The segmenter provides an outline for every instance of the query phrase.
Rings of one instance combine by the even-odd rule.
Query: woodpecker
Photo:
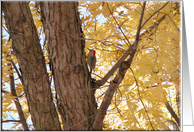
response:
[[[87,58],[87,61],[90,68],[90,74],[93,72],[91,71],[95,69],[96,61],[96,56],[95,55],[96,51],[92,49],[88,49],[89,51]]]

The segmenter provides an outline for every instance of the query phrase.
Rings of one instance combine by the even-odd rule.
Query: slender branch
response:
[[[5,59],[10,62],[11,62],[11,63],[13,66],[17,74],[20,79],[20,80],[23,84],[23,80],[22,76],[21,76],[19,71],[12,59]],[[8,53],[5,53],[8,55],[5,57],[9,57],[12,56]]]
[[[180,30],[177,26],[169,15],[165,13],[161,12],[158,12],[166,15],[170,18],[170,19],[179,32],[180,32]]]
[[[136,36],[136,40],[135,38],[136,43],[134,43],[135,47],[136,50],[138,42],[139,40],[139,35],[140,37],[139,33],[140,34],[142,19],[143,21],[143,16],[145,8],[146,0],[143,4],[141,15],[139,22],[137,31]]]
[[[143,25],[142,23],[141,30],[145,24],[158,12],[164,8],[169,2],[168,0],[168,2],[164,4],[161,8],[154,12],[144,23]]]
[[[3,26],[4,30],[10,35],[9,31]]]
[[[121,24],[120,26],[121,28],[123,24],[129,20],[130,19],[128,19],[124,20]]]
[[[17,74],[20,79],[21,83],[23,83],[23,79],[21,75],[20,74],[18,69],[13,61],[13,60],[10,59],[9,61],[11,62]]]
[[[95,41],[91,43],[93,43],[100,42],[105,45],[110,45],[105,43],[105,42],[102,41],[104,40],[100,40],[88,38],[81,38],[71,34],[65,32],[63,31],[59,31],[61,32],[72,37],[73,38],[80,40],[86,40]],[[110,37],[118,37],[116,36],[109,36],[109,37],[105,39],[108,39]],[[114,47],[121,48],[117,46],[112,44],[111,46],[116,46]],[[121,38],[121,40],[122,40],[122,39]]]
[[[180,121],[178,117],[174,111],[173,109],[167,101],[165,104],[168,110],[172,116],[175,120],[178,125],[179,127],[180,125]]]
[[[121,110],[117,107],[119,106],[116,104],[117,99],[116,98],[116,93],[115,96],[115,101],[112,101],[114,104],[117,110],[117,111],[122,118],[121,112],[120,114]]]
[[[28,124],[27,126],[26,120],[24,116],[24,115],[21,105],[17,96],[16,90],[15,89],[15,85],[13,73],[12,72],[9,76],[10,80],[10,86],[12,95],[16,97],[16,100],[15,98],[14,102],[16,106],[17,111],[20,119],[20,121],[25,131],[28,130],[29,132]],[[14,70],[12,68],[12,66],[10,70]],[[11,63],[7,64],[10,65],[11,65]]]
[[[1,90],[2,93],[7,93],[9,92],[5,90]]]
[[[156,54],[156,63],[158,58],[158,53],[157,49],[153,46],[154,47],[142,47],[142,49],[148,49],[153,48],[155,50]]]
[[[5,120],[1,122],[4,123],[13,122],[17,122],[21,123],[21,121],[19,120]]]
[[[139,98],[144,108],[145,112],[146,113],[151,126],[154,131],[154,129],[150,119],[148,112],[144,104],[140,94],[139,87],[138,83],[134,74],[133,70],[130,68],[134,77],[135,82],[137,87]]]
[[[158,23],[154,23],[155,26],[151,26],[149,27],[149,31],[146,30],[145,32],[140,35],[140,39],[144,34],[145,36],[145,33],[150,33],[154,28],[156,26],[158,27],[161,22],[166,18],[166,15],[164,15],[156,22]],[[152,36],[154,34],[152,33],[148,36]]]
[[[107,6],[109,10],[110,13],[114,19],[121,32],[127,41],[128,43],[125,42],[128,46],[131,45],[128,39],[119,25],[116,19],[113,14],[113,11],[112,13],[109,7],[108,3],[107,1]]]

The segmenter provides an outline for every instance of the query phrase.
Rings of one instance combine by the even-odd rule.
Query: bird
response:
[[[92,72],[93,69],[94,71],[96,64],[96,55],[95,57],[96,51],[93,49],[89,49],[88,48],[89,52],[87,56],[87,61],[90,68],[90,75]]]

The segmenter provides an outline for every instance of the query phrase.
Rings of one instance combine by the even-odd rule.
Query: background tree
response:
[[[2,114],[3,122],[14,122],[12,129],[20,129],[27,130],[31,129],[40,130],[102,130],[167,130],[171,129],[176,130],[180,130],[180,82],[180,2],[116,2],[112,1],[108,2],[90,2],[80,1],[78,10],[78,2],[35,2],[2,2],[2,25],[9,35],[9,40],[4,34],[2,42],[2,87],[3,96],[2,107]],[[87,48],[92,48],[96,50],[97,54],[97,62],[95,70],[90,77],[86,60],[86,56]],[[10,120],[9,113],[18,113],[19,120],[14,119]],[[31,118],[33,125],[29,124]],[[7,90],[9,85],[12,90]],[[15,103],[16,107],[11,104]]]

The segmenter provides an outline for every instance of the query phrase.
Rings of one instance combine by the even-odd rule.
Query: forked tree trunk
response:
[[[92,130],[92,126],[97,108],[96,107],[94,93],[91,89],[90,82],[90,78],[87,66],[85,53],[84,50],[85,45],[85,41],[79,38],[83,38],[83,34],[81,28],[81,22],[79,17],[78,8],[78,2],[41,2],[40,4],[42,23],[43,21],[44,30],[48,49],[52,72],[54,79],[55,87],[57,95],[57,102],[58,109],[62,118],[64,130]]]
[[[49,80],[48,75],[46,69],[45,60],[41,48],[36,30],[37,30],[33,22],[33,19],[27,2],[8,2],[2,2],[2,8],[4,15],[7,27],[10,34],[12,41],[13,45],[12,43],[13,53],[16,55],[22,75],[22,81],[24,88],[25,93],[27,98],[29,109],[35,130],[61,130],[58,116],[53,102]]]

